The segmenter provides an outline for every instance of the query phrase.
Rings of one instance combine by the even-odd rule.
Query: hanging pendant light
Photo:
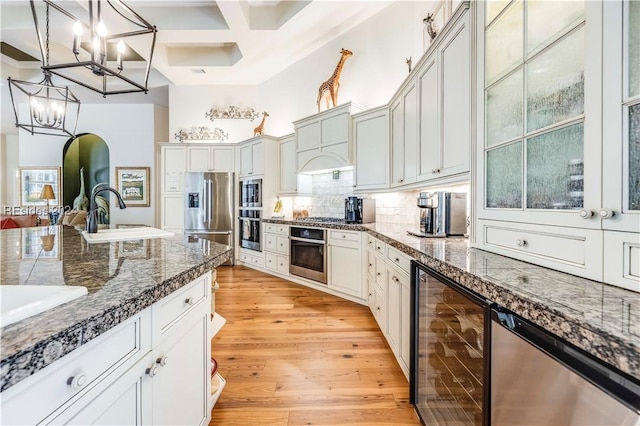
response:
[[[34,134],[43,134],[57,136],[75,137],[80,102],[67,86],[55,86],[51,80],[51,73],[45,69],[49,62],[49,9],[47,5],[46,44],[43,48],[41,37],[39,40],[43,54],[43,68],[44,77],[42,81],[36,83],[8,78],[10,94],[16,121],[16,126]],[[19,112],[20,97],[24,101],[25,94],[29,110],[29,118],[21,120]]]
[[[143,92],[148,93],[148,81],[157,33],[156,28],[120,0],[91,0],[77,1],[84,7],[74,8],[64,2],[49,0],[38,0],[38,3],[44,3],[56,12],[55,21],[58,25],[69,25],[65,28],[59,28],[58,34],[69,34],[68,39],[59,39],[60,43],[69,47],[56,51],[56,61],[43,67],[47,71],[103,95]],[[38,12],[34,4],[34,0],[30,0],[37,31],[40,35]]]

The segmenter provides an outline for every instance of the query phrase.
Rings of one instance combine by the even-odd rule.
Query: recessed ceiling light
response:
[[[191,72],[195,74],[206,74],[206,71],[203,69],[191,69]]]

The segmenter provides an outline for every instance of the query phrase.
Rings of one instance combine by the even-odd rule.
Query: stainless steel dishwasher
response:
[[[491,310],[491,413],[491,424],[497,426],[510,425],[640,425],[640,382],[609,366],[533,324],[498,306]]]

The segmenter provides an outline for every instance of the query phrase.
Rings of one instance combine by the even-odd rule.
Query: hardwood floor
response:
[[[237,266],[219,268],[217,278],[221,288],[216,294],[216,311],[226,318],[227,323],[212,341],[212,352],[227,383],[213,411],[210,425],[222,426],[231,425],[420,425],[419,421],[408,399],[408,383],[368,308],[252,269]]]

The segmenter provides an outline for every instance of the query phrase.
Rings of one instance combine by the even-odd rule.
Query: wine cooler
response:
[[[488,388],[483,385],[488,382],[485,354],[489,346],[489,303],[423,264],[412,260],[411,333],[410,400],[424,425],[488,425],[489,414],[488,405]]]

